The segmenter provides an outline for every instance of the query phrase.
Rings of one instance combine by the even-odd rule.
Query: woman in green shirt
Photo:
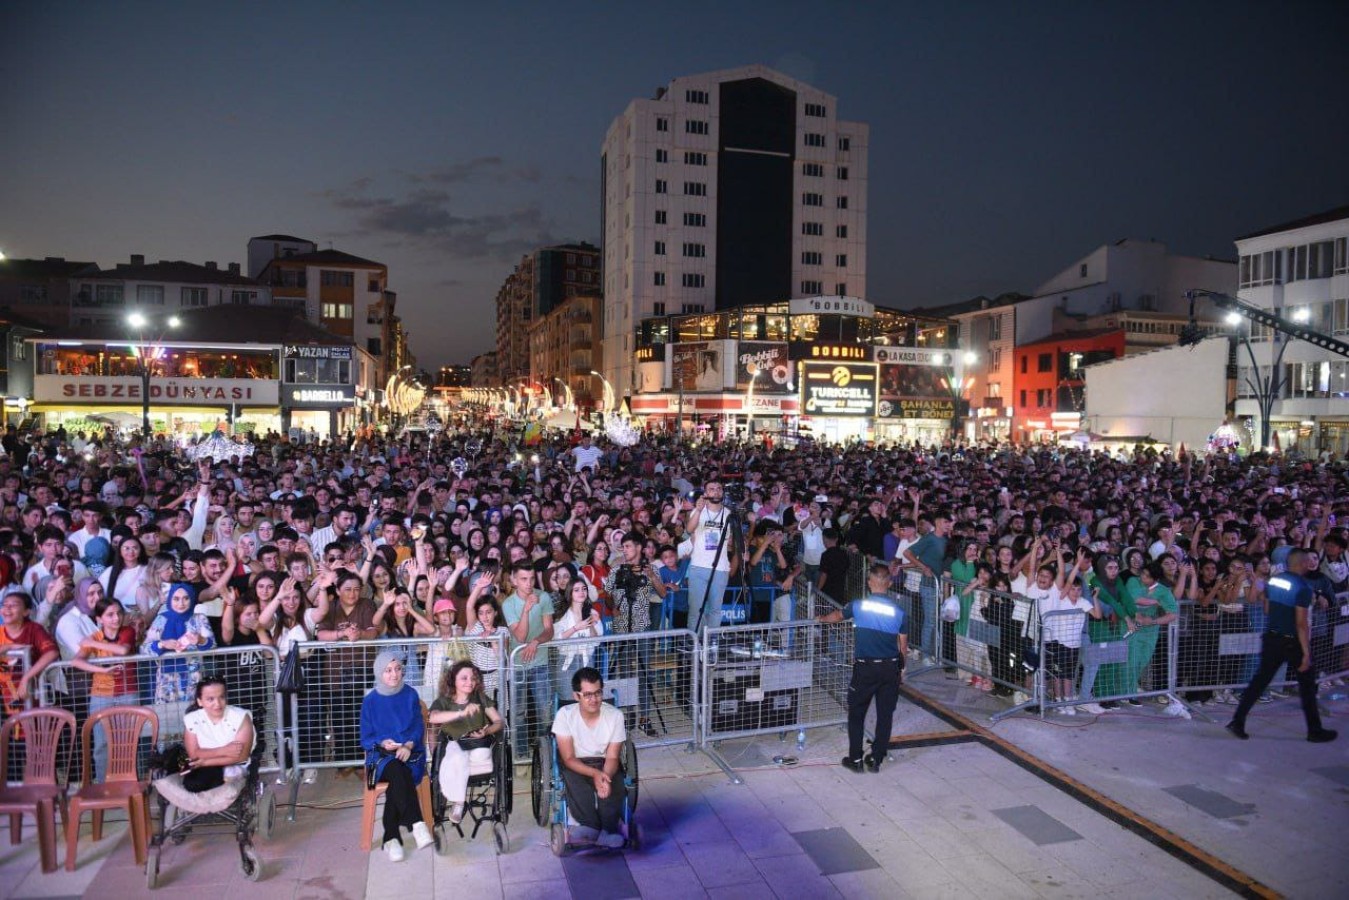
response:
[[[443,679],[439,695],[432,705],[429,717],[431,724],[440,726],[444,750],[438,778],[440,789],[451,806],[450,821],[457,824],[463,819],[468,781],[473,769],[491,769],[493,736],[503,729],[504,723],[491,701],[484,693],[481,673],[471,661],[461,660],[453,665]]]
[[[1090,577],[1094,595],[1100,602],[1105,613],[1104,618],[1088,620],[1088,635],[1093,644],[1117,642],[1132,634],[1135,629],[1134,617],[1137,611],[1129,585],[1135,581],[1122,573],[1119,557],[1104,553],[1097,556]],[[1110,663],[1100,667],[1093,692],[1095,696],[1105,698],[1118,696],[1130,692],[1126,687],[1126,664]],[[1111,707],[1114,701],[1107,701]]]
[[[962,548],[957,558],[950,561],[947,571],[954,594],[959,599],[960,609],[959,616],[955,622],[942,621],[943,659],[957,661],[961,666],[979,671],[986,671],[987,661],[986,653],[979,654],[963,640],[968,634],[970,616],[977,586],[986,588],[992,571],[985,566],[981,585],[978,575],[981,548],[975,540],[969,540]],[[974,675],[969,682],[971,686],[982,687],[986,680],[981,675]]]
[[[1150,663],[1158,642],[1160,628],[1176,620],[1178,616],[1178,604],[1171,590],[1163,581],[1165,572],[1160,561],[1152,561],[1144,567],[1140,579],[1129,582],[1129,592],[1132,596],[1136,611],[1134,621],[1137,630],[1129,641],[1128,658],[1125,664],[1124,694],[1139,691],[1139,679]],[[1173,698],[1169,703],[1165,713],[1175,716],[1185,713],[1184,707]],[[1129,699],[1131,705],[1142,705],[1135,699]]]

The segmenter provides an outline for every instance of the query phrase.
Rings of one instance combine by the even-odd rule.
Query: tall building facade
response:
[[[496,376],[502,386],[530,374],[528,335],[535,317],[534,306],[534,255],[528,254],[516,265],[496,295]]]
[[[541,385],[555,395],[561,385],[565,385],[571,401],[581,410],[593,410],[602,394],[597,390],[598,382],[591,373],[600,367],[600,296],[596,293],[575,295],[536,319],[530,331],[531,380]]]
[[[598,294],[600,277],[600,249],[588,243],[568,243],[540,248],[524,256],[504,282],[496,297],[498,374],[503,384],[529,376],[532,368],[539,368],[531,360],[530,332],[536,322],[574,297]]]
[[[836,97],[763,66],[749,66],[674,79],[648,99],[635,99],[610,125],[601,150],[602,196],[604,371],[620,400],[636,387],[635,332],[642,318],[719,310],[824,295],[866,297],[867,125],[838,119]]]

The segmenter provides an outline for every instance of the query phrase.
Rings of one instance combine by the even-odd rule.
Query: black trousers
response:
[[[1316,698],[1318,689],[1315,666],[1310,666],[1307,671],[1297,671],[1302,662],[1303,654],[1299,640],[1295,637],[1267,631],[1263,636],[1262,649],[1258,669],[1240,699],[1232,721],[1243,728],[1250,710],[1269,685],[1280,666],[1287,662],[1289,672],[1295,675],[1298,685],[1301,704],[1309,735],[1323,730]]]
[[[383,823],[384,831],[383,842],[401,840],[401,828],[410,828],[417,822],[422,820],[422,814],[411,772],[405,763],[397,759],[391,759],[385,764],[379,780],[388,784],[384,799]]]
[[[849,758],[855,760],[863,758],[864,723],[868,709],[874,698],[876,705],[876,725],[872,751],[875,759],[883,759],[888,751],[895,709],[899,695],[899,660],[858,660],[854,665],[848,692],[848,718]]]
[[[626,792],[621,765],[616,775],[612,779],[609,797],[602,799],[598,797],[593,782],[590,778],[563,767],[562,771],[570,814],[580,825],[605,832],[617,833],[621,819]],[[580,762],[602,770],[606,761],[602,758],[580,758]]]

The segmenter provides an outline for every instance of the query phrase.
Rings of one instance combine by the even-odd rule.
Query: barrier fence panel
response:
[[[1036,664],[1040,656],[1040,635],[1034,602],[1021,595],[962,585],[944,576],[937,585],[936,622],[930,631],[939,648],[935,654],[946,671],[958,670],[968,673],[999,696],[1012,696],[1016,691],[1027,695],[1022,705],[1028,705],[1030,695],[1034,693]],[[915,646],[913,635],[916,625],[910,620],[910,647]]]
[[[90,660],[102,670],[98,675],[78,669],[69,661],[53,663],[40,676],[39,698],[42,706],[67,709],[77,716],[77,735],[90,714],[112,706],[143,706],[154,710],[159,720],[159,743],[161,747],[183,741],[183,717],[194,698],[195,684],[211,675],[226,680],[229,704],[249,710],[257,736],[266,742],[260,771],[269,772],[281,769],[280,757],[284,734],[279,713],[281,699],[275,690],[280,658],[274,648],[262,645],[154,655],[146,654]],[[72,781],[79,778],[78,739],[71,753],[62,763],[68,765]],[[94,746],[96,774],[102,770],[101,734],[96,733]],[[144,764],[151,749],[146,742],[141,759]]]
[[[804,745],[806,729],[847,723],[848,689],[854,657],[854,632],[852,622],[824,624],[812,620],[758,625],[735,626],[707,630],[701,637],[703,738],[704,746],[723,739],[796,731],[799,745]],[[724,761],[717,759],[724,769],[730,770]]]
[[[31,667],[31,648],[26,645],[6,645],[0,648],[0,725],[9,718],[33,706],[37,685],[33,686],[26,698],[18,697],[18,688],[23,677]],[[12,738],[8,756],[10,772],[0,774],[9,781],[17,781],[22,777],[23,763],[22,737],[16,731]]]
[[[541,647],[542,660],[531,666],[522,658],[524,647],[513,648],[510,658],[512,708],[518,712],[511,721],[513,746],[517,761],[529,761],[534,739],[550,730],[554,703],[573,700],[571,677],[578,669],[589,666],[599,670],[604,680],[605,699],[624,712],[626,728],[638,748],[698,743],[696,703],[699,686],[696,637],[690,630],[666,630],[553,641]]]

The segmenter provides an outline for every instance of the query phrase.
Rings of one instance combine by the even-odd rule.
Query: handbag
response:
[[[952,594],[943,601],[941,608],[941,617],[943,621],[952,623],[958,621],[960,617],[961,609],[960,599],[957,594]]]
[[[468,737],[462,737],[457,739],[457,743],[462,751],[467,752],[478,749],[490,748],[494,743],[494,735],[486,735],[474,738]]]
[[[279,693],[288,694],[299,694],[305,691],[305,674],[299,658],[299,646],[293,643],[278,673],[276,688]]]
[[[375,790],[378,780],[378,763],[368,763],[365,765],[366,785],[367,790]]]

